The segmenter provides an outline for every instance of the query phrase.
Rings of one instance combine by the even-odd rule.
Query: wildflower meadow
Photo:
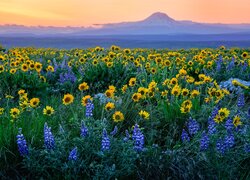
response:
[[[113,45],[109,48],[98,47],[85,49],[81,49],[23,48],[0,48],[0,179],[126,179],[130,178],[135,179],[250,179],[250,49],[220,47],[212,49],[143,49],[139,48],[129,49]]]

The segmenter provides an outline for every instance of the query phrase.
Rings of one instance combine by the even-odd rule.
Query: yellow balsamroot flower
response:
[[[223,120],[229,116],[230,112],[227,108],[221,108],[218,112],[218,113],[214,119],[215,122],[218,123],[222,122]]]
[[[39,105],[40,101],[39,98],[32,98],[29,103],[31,107],[35,108]]]
[[[105,96],[109,98],[113,98],[114,96],[114,91],[110,89],[106,90],[104,94],[105,94]]]
[[[185,88],[184,89],[183,88],[181,92],[182,96],[186,96],[185,97],[189,95],[189,90]]]
[[[163,97],[167,96],[168,92],[169,91],[165,90],[161,92],[161,96]]]
[[[25,94],[25,90],[21,89],[18,91],[18,95],[21,96]]]
[[[12,99],[15,98],[11,95],[9,95],[5,94],[5,98],[8,99]]]
[[[136,78],[131,78],[129,81],[129,86],[132,86],[130,87],[135,86],[136,82]]]
[[[63,98],[63,103],[64,105],[68,105],[72,103],[73,103],[74,99],[74,96],[68,93],[69,94],[65,94]]]
[[[88,84],[85,82],[81,83],[78,87],[78,89],[81,91],[85,90],[88,90],[89,88]]]
[[[35,68],[35,64],[34,63],[30,63],[29,65],[29,69],[32,70]]]
[[[124,120],[124,116],[122,112],[118,111],[116,111],[113,115],[112,117],[115,123],[116,122],[120,122]]]
[[[38,73],[39,72],[42,70],[42,64],[38,62],[36,62],[35,65],[35,69]]]
[[[3,65],[0,65],[0,73],[4,72],[5,69]]]
[[[243,57],[241,58],[247,58],[248,57],[248,53],[247,52],[243,52],[241,56]]]
[[[52,116],[50,115],[54,114],[54,109],[50,106],[46,106],[43,110],[43,114],[45,115]]]
[[[54,72],[54,67],[50,65],[46,68],[47,71]]]
[[[126,91],[128,87],[128,85],[123,85],[122,90],[123,95]]]
[[[98,63],[98,60],[96,59],[95,58],[92,62],[92,63],[95,67]]]
[[[24,63],[23,65],[22,63],[21,69],[23,72],[27,72],[29,69],[29,68],[28,64]]]
[[[139,87],[138,89],[138,93],[140,93],[143,99],[146,98],[146,94],[148,93],[148,89],[143,87]]]
[[[29,105],[28,101],[23,101],[19,102],[19,105],[22,109],[23,110],[29,107]]]
[[[105,106],[105,110],[109,111],[115,108],[115,104],[111,102],[108,102]]]
[[[1,116],[4,112],[4,108],[0,108],[0,114]]]
[[[233,123],[235,127],[238,127],[239,125],[243,125],[242,124],[240,116],[236,115],[233,120]]]
[[[110,85],[109,88],[109,90],[111,90],[115,92],[116,91],[116,87],[112,85]]]
[[[88,104],[88,100],[89,98],[92,102],[93,100],[93,98],[89,95],[87,95],[83,97],[81,101],[82,106],[86,106],[87,102]]]
[[[177,85],[175,85],[172,90],[171,93],[171,94],[175,96],[179,96],[181,92],[181,88]]]
[[[178,84],[178,79],[176,78],[172,78],[169,83],[170,85],[174,85]]]
[[[142,97],[141,93],[135,93],[132,95],[132,99],[134,102],[138,102],[141,98]]]
[[[144,119],[149,119],[150,114],[146,111],[141,110],[139,113],[140,116]]]
[[[193,98],[199,95],[201,93],[197,90],[193,90],[192,92],[191,90],[191,97],[193,97]]]
[[[20,110],[17,108],[12,108],[10,111],[10,116],[15,119],[16,117],[17,119],[20,114]]]
[[[191,109],[192,106],[181,106],[180,110],[182,114],[183,113],[189,113]]]
[[[182,77],[183,76],[187,75],[187,71],[186,70],[182,68],[182,69],[179,70],[179,73]]]

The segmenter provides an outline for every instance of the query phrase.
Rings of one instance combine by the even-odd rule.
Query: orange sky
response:
[[[167,14],[171,17],[177,20],[192,20],[197,22],[222,23],[250,23],[250,0],[0,0],[0,24],[11,24],[34,25],[41,25],[46,26],[50,25],[55,26],[88,26],[97,23],[106,23],[126,21],[132,21],[141,20],[155,12],[163,12]]]

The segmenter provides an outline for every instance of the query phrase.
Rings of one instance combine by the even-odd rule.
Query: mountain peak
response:
[[[154,13],[144,20],[144,21],[148,21],[161,22],[175,22],[175,20],[170,17],[166,14],[161,12],[156,12]]]

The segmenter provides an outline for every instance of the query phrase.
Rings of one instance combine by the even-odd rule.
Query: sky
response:
[[[127,21],[136,21],[144,19],[155,12],[162,12],[177,20],[191,20],[196,22],[219,23],[250,23],[250,0],[0,0],[0,24],[16,24],[34,26],[40,25],[43,26],[90,26],[93,24],[111,23]]]

